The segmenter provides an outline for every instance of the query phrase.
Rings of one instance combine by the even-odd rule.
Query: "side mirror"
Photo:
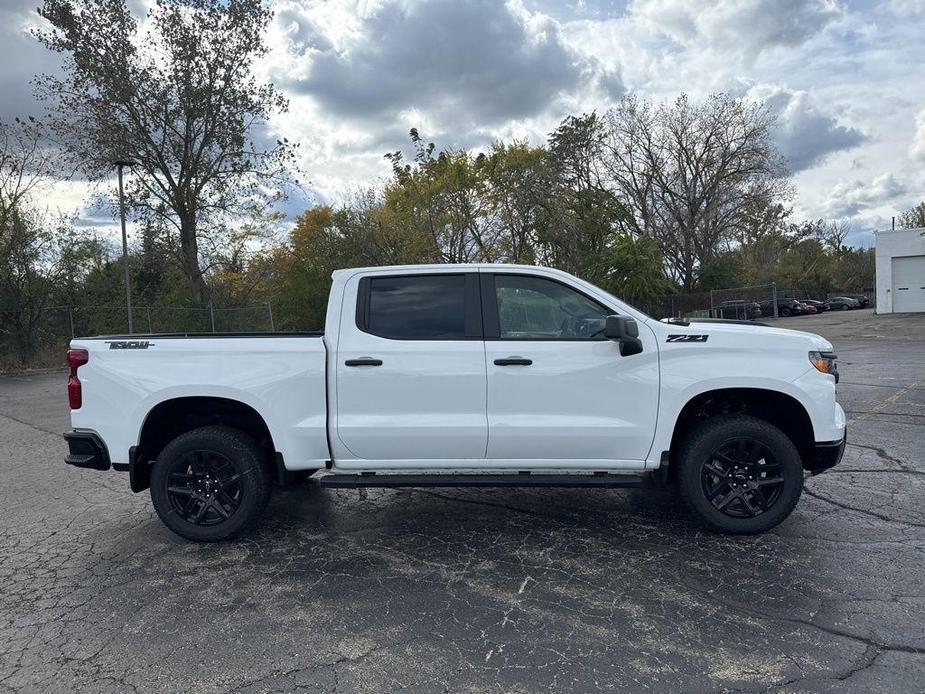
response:
[[[606,318],[604,331],[605,337],[619,343],[621,356],[629,356],[643,352],[642,342],[638,337],[639,333],[636,321],[628,316],[611,315]]]

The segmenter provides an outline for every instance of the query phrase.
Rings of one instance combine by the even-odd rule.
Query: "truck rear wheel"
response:
[[[253,525],[258,519],[269,499],[272,485],[269,468],[264,462],[264,454],[253,439],[241,431],[225,426],[207,426],[187,432],[174,439],[163,449],[154,464],[151,477],[151,498],[156,511],[163,522],[178,535],[194,541],[209,542],[231,539]]]
[[[801,496],[803,481],[803,470],[799,453],[791,440],[781,430],[765,421],[746,415],[713,417],[696,426],[685,439],[678,463],[677,477],[679,492],[693,515],[710,528],[732,534],[751,534],[765,531],[779,524],[791,513]]]

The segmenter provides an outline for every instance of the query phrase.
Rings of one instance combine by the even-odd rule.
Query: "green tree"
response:
[[[393,177],[384,190],[385,204],[395,215],[402,217],[412,233],[425,235],[430,239],[440,261],[447,263],[462,263],[491,260],[495,249],[491,228],[485,224],[483,205],[482,182],[472,156],[466,151],[448,149],[435,153],[435,144],[425,142],[416,129],[411,129],[410,136],[415,152],[413,162],[406,162],[400,150],[385,155],[392,165]]]
[[[832,274],[833,290],[861,292],[871,290],[875,285],[875,252],[874,248],[859,249],[852,248],[843,250],[837,256],[833,264]]]
[[[261,298],[272,301],[283,327],[291,329],[313,329],[323,327],[331,274],[335,270],[349,267],[436,262],[429,237],[405,226],[403,218],[394,214],[383,202],[382,197],[373,191],[366,191],[355,195],[350,204],[336,209],[329,206],[319,206],[305,212],[299,217],[287,243],[269,250],[251,264],[251,272],[261,274],[263,291]]]
[[[13,344],[20,364],[29,364],[41,346],[42,329],[46,326],[49,309],[61,294],[60,289],[80,273],[81,245],[85,243],[77,236],[65,217],[52,218],[24,208],[20,205],[8,213],[0,230],[0,305],[4,309],[0,314],[0,337]]]
[[[548,154],[554,180],[549,192],[550,218],[542,238],[544,263],[569,271],[592,282],[603,282],[607,276],[608,262],[601,262],[625,225],[628,215],[625,207],[615,193],[606,186],[601,171],[604,131],[601,121],[595,113],[565,119],[549,137]]]
[[[489,255],[493,261],[534,264],[541,253],[541,241],[548,233],[552,211],[550,196],[554,188],[553,172],[545,147],[530,147],[526,141],[515,141],[510,144],[495,142],[487,154],[480,154],[475,161],[476,171],[481,180],[479,188],[484,199],[483,211],[487,219],[485,223],[491,230],[490,237],[495,248]]]
[[[263,33],[272,16],[262,0],[155,0],[141,28],[123,0],[45,0],[39,12],[52,28],[35,32],[45,46],[65,56],[63,77],[44,75],[36,79],[36,94],[52,103],[52,129],[78,167],[92,179],[110,178],[115,160],[135,160],[137,175],[130,176],[127,191],[128,204],[141,216],[164,221],[176,235],[183,270],[195,303],[203,303],[209,294],[200,263],[200,243],[225,222],[245,214],[266,189],[281,191],[293,159],[293,148],[285,139],[266,146],[258,133],[272,113],[286,110],[287,102],[270,84],[259,84],[251,74],[254,61],[267,53]]]
[[[595,273],[602,277],[600,286],[620,298],[630,302],[637,301],[645,302],[653,297],[672,292],[675,288],[664,273],[662,256],[655,241],[649,237],[644,236],[636,237],[627,234],[619,233],[614,235],[606,248],[601,255]]]

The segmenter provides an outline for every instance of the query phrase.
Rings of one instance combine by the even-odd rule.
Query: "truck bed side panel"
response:
[[[114,463],[127,463],[129,448],[137,444],[146,417],[156,405],[172,399],[192,396],[229,398],[252,407],[266,422],[277,451],[282,452],[288,469],[308,469],[322,467],[327,459],[325,379],[325,345],[321,337],[276,337],[272,338],[232,337],[186,339],[151,336],[146,338],[147,348],[114,349],[106,339],[75,339],[70,346],[89,350],[89,362],[79,368],[78,376],[83,385],[83,403],[80,409],[70,411],[74,429],[93,429],[102,437]]]

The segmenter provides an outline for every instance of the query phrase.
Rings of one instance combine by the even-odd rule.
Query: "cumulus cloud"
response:
[[[792,171],[797,172],[819,165],[830,153],[855,147],[865,142],[868,138],[860,130],[840,123],[834,115],[823,110],[808,92],[800,90],[791,90],[775,85],[757,85],[748,90],[747,96],[764,102],[777,117],[777,142]]]
[[[309,196],[295,196],[279,207],[291,216],[322,198],[335,202],[389,174],[381,154],[407,145],[410,126],[438,145],[477,149],[496,139],[528,138],[537,145],[566,114],[606,109],[630,87],[643,98],[668,100],[684,90],[697,100],[719,90],[766,100],[778,118],[777,142],[794,171],[799,215],[855,218],[858,230],[921,197],[925,152],[925,81],[913,77],[925,71],[925,55],[920,48],[925,0],[879,0],[854,4],[843,0],[713,0],[707,4],[683,0],[582,0],[568,3],[557,0],[271,0],[275,16],[266,40],[271,54],[258,65],[259,80],[271,80],[291,101],[291,110],[254,135],[260,142],[285,135],[298,143]],[[39,45],[28,33],[42,0],[0,0],[0,118],[37,113],[29,81],[36,72],[57,72],[61,58]],[[80,211],[88,193],[85,182],[73,181],[49,191],[55,207]],[[85,210],[79,216],[87,226],[105,225],[104,215]],[[128,0],[139,17],[154,0]]]
[[[543,15],[532,15],[521,7],[490,0],[460,0],[450,3],[409,0],[384,3],[364,18],[353,33],[334,42],[312,19],[312,13],[292,7],[279,15],[292,46],[308,64],[303,74],[291,74],[282,80],[287,90],[308,95],[329,112],[342,117],[371,120],[413,109],[471,127],[535,115],[544,110],[561,95],[594,86],[616,96],[624,89],[618,74],[604,70],[593,58],[583,57],[566,44],[555,21]]]
[[[860,180],[840,183],[832,188],[823,206],[827,217],[836,218],[853,217],[862,212],[890,202],[904,195],[908,190],[907,186],[895,178],[892,173],[885,173],[868,182]]]
[[[798,46],[841,16],[841,11],[834,0],[718,0],[708,3],[697,3],[686,0],[634,0],[629,9],[630,15],[651,31],[660,33],[685,46],[697,45],[712,49],[755,56],[766,49],[779,46]]]

